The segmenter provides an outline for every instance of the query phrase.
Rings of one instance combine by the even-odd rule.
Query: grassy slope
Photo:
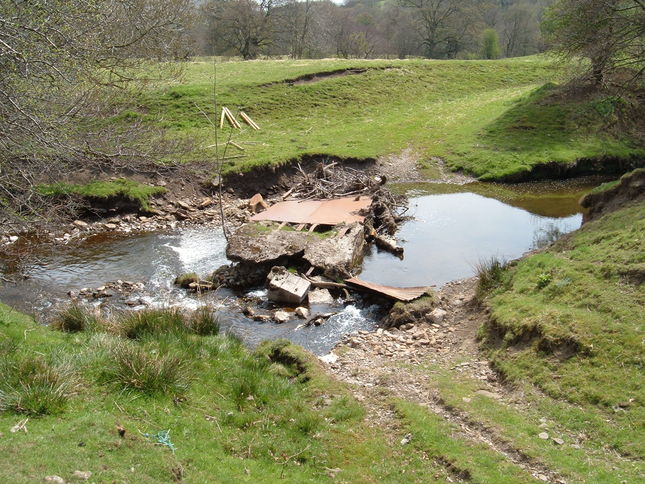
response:
[[[488,301],[492,310],[492,320],[489,341],[499,348],[493,351],[493,362],[509,380],[515,382],[530,381],[551,397],[570,402],[585,409],[587,421],[607,421],[612,429],[603,438],[610,447],[625,455],[645,457],[644,427],[645,413],[645,395],[642,384],[643,366],[642,333],[645,316],[645,294],[641,285],[630,280],[628,276],[645,272],[645,254],[643,240],[645,229],[645,202],[623,208],[585,225],[580,230],[561,240],[548,250],[520,261],[507,272],[501,288],[491,295]]]
[[[333,382],[318,369],[315,359],[293,348],[284,350],[304,364],[305,373],[295,371],[293,366],[267,362],[270,347],[254,355],[243,349],[238,341],[226,336],[186,337],[156,335],[137,342],[126,341],[101,333],[60,333],[38,325],[29,318],[0,305],[0,348],[3,358],[44,359],[54,365],[64,361],[73,366],[77,386],[62,413],[29,418],[26,432],[13,433],[8,430],[25,417],[10,410],[0,413],[0,450],[5,457],[0,476],[2,482],[36,482],[48,475],[59,475],[68,481],[75,470],[92,471],[92,480],[103,482],[168,482],[182,478],[185,482],[306,482],[330,482],[329,469],[337,469],[338,478],[348,482],[399,482],[400,472],[407,472],[416,483],[443,480],[444,472],[426,461],[413,448],[390,448],[382,433],[362,423],[363,410],[344,388]],[[176,399],[171,395],[148,395],[100,383],[102,370],[111,364],[104,348],[125,343],[141,348],[150,356],[171,354],[190,361],[186,372],[191,386]],[[168,430],[176,451],[153,443],[142,434]],[[116,425],[126,428],[125,439],[117,436]]]
[[[276,164],[308,154],[324,154],[354,158],[373,158],[412,146],[427,157],[438,156],[446,159],[450,167],[469,171],[486,180],[523,171],[538,163],[608,155],[625,156],[639,151],[631,139],[618,139],[597,129],[611,119],[612,112],[595,108],[597,103],[574,103],[564,106],[541,102],[552,88],[543,85],[560,78],[560,67],[541,56],[493,61],[393,61],[329,60],[226,62],[217,64],[217,87],[220,103],[235,110],[244,109],[262,126],[261,132],[246,127],[233,133],[234,140],[254,143],[246,145],[245,157],[230,160],[227,169],[236,170],[267,164]],[[167,128],[169,137],[184,139],[190,148],[179,156],[185,160],[212,160],[214,156],[212,128],[195,105],[212,115],[212,62],[187,63],[183,81],[169,85],[152,87],[139,96],[137,104],[125,103],[121,114],[114,118],[115,122],[139,118],[152,125]],[[290,86],[279,81],[307,74],[351,67],[372,67],[367,73],[325,79],[309,84]],[[241,151],[231,148],[227,155],[241,155]]]

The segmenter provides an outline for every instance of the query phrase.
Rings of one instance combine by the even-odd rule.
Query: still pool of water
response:
[[[340,303],[328,309],[338,313],[320,327],[298,328],[301,321],[293,320],[283,325],[253,322],[240,314],[237,296],[229,291],[219,291],[201,296],[192,295],[173,286],[175,275],[193,271],[204,276],[226,263],[224,238],[218,229],[202,227],[171,233],[151,233],[99,235],[65,246],[38,246],[29,248],[30,256],[22,269],[27,279],[0,287],[0,300],[44,320],[54,306],[68,301],[67,292],[86,287],[97,287],[119,279],[145,283],[145,290],[139,296],[149,307],[173,306],[193,308],[209,303],[220,312],[225,327],[242,337],[248,344],[253,345],[265,339],[287,338],[318,354],[326,353],[347,333],[361,329],[374,328],[379,309],[358,304],[344,306]],[[582,217],[577,202],[581,192],[594,185],[576,182],[551,188],[540,185],[526,185],[496,189],[484,184],[448,188],[435,185],[417,185],[407,188],[412,219],[402,225],[397,238],[406,251],[402,260],[372,247],[366,256],[360,277],[368,281],[397,286],[438,285],[473,275],[477,263],[493,256],[508,260],[519,257],[556,233],[565,233],[580,227]],[[11,267],[13,261],[5,260],[5,266]]]
[[[396,236],[404,250],[404,258],[400,260],[390,254],[372,247],[364,260],[361,279],[386,285],[401,286],[442,285],[449,281],[473,276],[477,263],[495,257],[504,260],[511,260],[519,257],[528,250],[539,247],[545,239],[556,233],[567,233],[580,227],[582,217],[580,213],[563,217],[545,217],[475,193],[454,193],[450,194],[425,195],[410,199],[410,213],[415,219],[403,224]]]

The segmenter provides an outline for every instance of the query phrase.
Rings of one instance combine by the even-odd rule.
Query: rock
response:
[[[89,224],[81,220],[75,220],[74,222],[73,220],[73,225],[74,225],[79,228],[85,228],[89,226]]]
[[[269,315],[257,314],[252,317],[252,318],[254,321],[261,322],[267,322],[271,320],[273,318]]]
[[[307,319],[310,315],[310,313],[308,309],[304,307],[298,307],[297,309],[296,307],[295,313],[299,318],[303,319]]]
[[[65,484],[65,480],[61,477],[56,475],[52,475],[50,476],[46,476],[44,479],[45,482],[60,484]]]
[[[409,433],[404,436],[404,437],[401,441],[401,445],[406,445],[411,442],[412,438],[412,434]]]
[[[560,438],[553,438],[553,442],[557,445],[562,445],[564,444],[564,440]]]
[[[248,201],[248,206],[253,213],[257,213],[263,210],[266,210],[269,206],[263,198],[261,194],[257,193]]]
[[[18,241],[19,237],[15,235],[11,235],[13,236],[9,236],[9,242],[14,243],[17,241]]]
[[[84,481],[89,480],[92,475],[92,471],[83,471],[77,470],[73,472],[72,477],[77,480],[81,480]]]
[[[310,282],[296,275],[291,273],[285,268],[281,266],[277,266],[272,268],[267,278],[268,292],[268,298],[273,301],[294,304],[300,304],[304,299],[309,291],[311,284]]]
[[[465,403],[469,403],[473,400],[471,398],[467,397],[463,397],[462,399]]]
[[[103,225],[105,226],[104,227],[109,230],[115,230],[117,227],[117,225],[113,223],[107,223]]]
[[[549,434],[546,432],[542,432],[537,436],[541,439],[544,440],[548,440],[549,438]]]
[[[246,306],[245,308],[244,306],[242,313],[246,316],[250,318],[252,318],[256,315],[255,311],[252,307],[248,306]]]
[[[202,199],[198,205],[199,208],[202,209],[206,208],[214,204],[215,203],[213,199],[209,197],[206,197]]]
[[[327,289],[315,289],[308,292],[308,300],[310,305],[327,304],[333,304],[334,300],[330,293]]]
[[[428,316],[431,322],[435,324],[441,324],[447,314],[448,313],[444,310],[439,308],[435,308],[433,311],[428,314]]]
[[[190,210],[193,208],[188,202],[181,200],[179,200],[175,202],[175,205],[186,210]]]
[[[489,398],[497,399],[501,399],[501,395],[500,395],[496,393],[485,390],[480,390],[476,391],[476,395],[477,394],[488,397]]]
[[[275,322],[280,324],[282,323],[286,323],[290,318],[289,313],[288,313],[284,311],[276,311],[273,315],[273,320],[274,318]]]

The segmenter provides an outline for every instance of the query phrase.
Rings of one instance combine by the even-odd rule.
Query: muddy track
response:
[[[416,340],[410,338],[403,332],[394,331],[393,344],[382,342],[390,332],[363,334],[361,338],[351,338],[334,353],[339,355],[337,360],[328,365],[329,371],[342,381],[349,383],[356,396],[367,408],[370,420],[376,425],[390,429],[400,429],[397,416],[391,407],[390,399],[392,395],[420,405],[454,425],[458,436],[464,439],[483,444],[540,480],[559,484],[566,482],[560,474],[518,449],[492,429],[447,404],[434,390],[428,390],[432,372],[424,368],[424,362],[438,363],[449,367],[453,370],[466,371],[481,382],[488,395],[507,405],[512,396],[512,391],[504,387],[479,352],[476,333],[486,316],[474,301],[475,279],[470,279],[446,285],[439,295],[442,307],[447,310],[446,319],[431,336],[431,345],[417,344],[426,336],[421,336]],[[456,468],[453,463],[440,462],[453,477],[467,480],[467,470]],[[469,360],[456,366],[450,362],[465,357]]]

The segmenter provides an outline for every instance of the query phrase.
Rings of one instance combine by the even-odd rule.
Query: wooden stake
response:
[[[228,108],[224,107],[223,109],[224,109],[226,117],[233,128],[241,129],[241,126],[237,121],[231,112]]]
[[[245,149],[241,146],[233,141],[230,141],[227,143],[233,146],[242,151],[245,151]]]
[[[247,114],[240,110],[239,114],[247,124],[256,130],[260,130],[260,128]]]
[[[224,124],[225,114],[225,107],[222,107],[221,113],[220,122],[219,128],[222,129]]]

